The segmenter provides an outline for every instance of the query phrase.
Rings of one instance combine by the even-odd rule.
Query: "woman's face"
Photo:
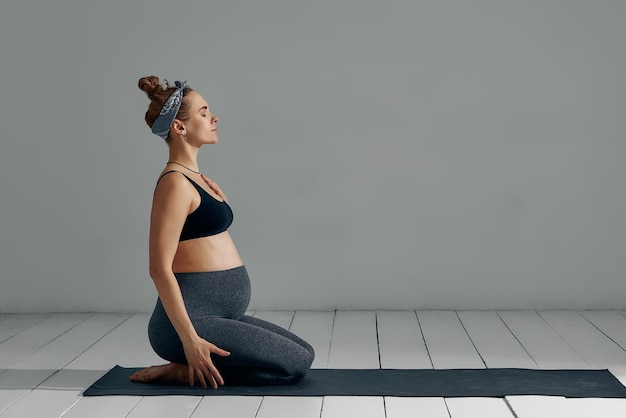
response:
[[[218,143],[217,128],[216,124],[219,119],[209,111],[208,104],[199,93],[192,91],[185,96],[191,103],[189,115],[189,119],[184,122],[185,129],[188,142],[200,145]]]

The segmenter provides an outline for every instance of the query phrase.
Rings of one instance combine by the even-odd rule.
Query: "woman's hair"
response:
[[[147,76],[139,79],[138,85],[139,89],[145,92],[150,100],[150,103],[145,114],[145,120],[149,127],[152,127],[162,108],[165,102],[168,98],[176,89],[176,87],[170,86],[168,81],[164,79],[164,87],[157,76]],[[183,92],[183,99],[179,110],[175,118],[185,121],[189,118],[190,103],[189,100],[185,100],[184,97],[188,92],[193,91],[191,88],[185,88]]]

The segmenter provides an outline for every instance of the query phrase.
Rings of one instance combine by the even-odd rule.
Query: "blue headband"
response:
[[[151,128],[152,132],[165,140],[167,140],[171,125],[177,114],[180,108],[182,101],[184,89],[189,87],[186,82],[175,81],[176,90],[168,97],[160,111],[159,115],[155,120]]]

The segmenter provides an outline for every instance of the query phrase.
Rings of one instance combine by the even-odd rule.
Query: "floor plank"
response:
[[[571,418],[575,413],[563,397],[531,396],[514,396],[505,398],[510,407],[517,418]]]
[[[456,313],[452,311],[421,311],[417,313],[428,351],[435,369],[474,368],[485,368],[485,365],[468,336],[459,319]]]
[[[568,405],[573,414],[571,418],[623,418],[626,414],[626,399],[604,399],[594,398],[592,399],[567,399]]]
[[[59,369],[64,367],[68,364],[116,327],[130,316],[126,314],[99,314],[88,318],[55,339],[31,355],[14,365],[15,368],[26,369],[35,369],[50,368]]]
[[[498,313],[507,326],[520,342],[531,357],[538,366],[543,369],[588,369],[593,367],[564,341],[562,337],[557,333],[550,326],[537,312],[531,311],[503,311]]]
[[[377,313],[377,325],[379,344],[381,368],[400,369],[432,369],[433,366],[428,353],[416,314],[412,311],[382,311]]]
[[[494,312],[474,311],[463,311],[458,313],[459,317],[469,336],[488,368],[538,368],[538,366],[528,354],[519,342],[502,321],[500,317]]]
[[[188,418],[193,414],[202,398],[195,396],[151,396],[149,397],[144,397],[132,410],[127,417],[130,418]]]
[[[17,370],[10,369],[0,372],[0,413],[25,396],[52,375],[56,371],[52,370]]]
[[[414,418],[418,417],[439,418],[450,418],[446,404],[443,398],[429,397],[417,398],[395,397],[385,397],[385,402],[386,418]]]
[[[240,396],[236,396],[218,397],[210,396],[203,398],[195,411],[192,415],[192,418],[220,417],[237,418],[255,418],[258,410],[263,399],[262,397]]]
[[[610,369],[623,384],[626,384],[626,352],[618,345],[577,312],[567,311],[546,311],[539,313],[544,319],[571,347],[593,367],[602,369],[606,368]]]
[[[606,335],[623,349],[626,350],[626,317],[618,312],[614,311],[607,311],[604,310],[600,311],[584,311],[580,313],[595,326]]]
[[[290,330],[313,346],[315,350],[315,358],[311,368],[327,368],[329,359],[332,332],[335,316],[335,312],[296,311]]]
[[[61,416],[73,406],[80,401],[83,388],[87,387],[93,380],[94,376],[94,372],[90,371],[82,371],[80,374],[70,370],[60,370],[35,389],[31,391],[0,413],[0,418],[14,418],[35,417],[40,418],[57,417]]]
[[[445,400],[450,414],[451,418],[513,418],[514,416],[508,405],[503,399],[493,398],[477,398],[449,398]]]
[[[79,391],[34,390],[9,407],[0,414],[0,418],[23,418],[27,417],[50,418],[62,416],[75,403],[79,401]]]
[[[64,414],[61,416],[64,418],[126,418],[130,412],[142,398],[129,396],[104,396],[102,397],[83,397]]]
[[[50,314],[2,314],[0,321],[0,343],[1,343],[33,326],[52,315]]]
[[[353,368],[357,369],[380,368],[380,364],[376,325],[376,313],[369,311],[336,311],[334,326],[331,341],[328,368]],[[356,416],[364,418],[385,418],[383,397],[324,397],[321,418],[330,418],[350,416]]]
[[[67,365],[66,368],[73,369],[87,369],[108,370],[116,365],[127,367],[140,367],[166,363],[156,355],[150,345],[147,334],[147,328],[150,314],[134,314]]]
[[[578,353],[592,366],[600,368],[626,365],[626,353],[622,348],[600,331],[582,316],[580,313],[571,311],[543,311],[539,313],[544,320]]]
[[[94,314],[89,314],[81,313],[73,314],[56,314],[48,317],[0,344],[0,368],[11,368],[15,365],[72,328]]]
[[[320,418],[344,418],[348,417],[371,418],[385,418],[385,408],[383,398],[379,397],[325,397]]]
[[[323,397],[265,397],[262,402],[257,414],[255,418],[319,418],[322,407]]]
[[[376,368],[380,368],[380,363],[378,351],[378,346],[376,326],[376,316],[374,312],[368,311],[338,311],[335,318],[334,327],[332,336],[328,368],[354,368],[359,369]]]

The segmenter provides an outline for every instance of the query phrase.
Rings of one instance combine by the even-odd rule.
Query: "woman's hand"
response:
[[[207,388],[207,380],[213,388],[217,389],[218,385],[223,385],[224,381],[212,361],[211,354],[213,353],[222,357],[228,357],[230,353],[199,337],[192,341],[183,345],[186,358],[188,363],[189,373],[189,382],[192,387],[197,379],[203,388]]]
[[[228,200],[226,196],[219,186],[218,184],[211,180],[203,174],[200,174],[202,178],[209,187],[222,199],[228,203]]]

